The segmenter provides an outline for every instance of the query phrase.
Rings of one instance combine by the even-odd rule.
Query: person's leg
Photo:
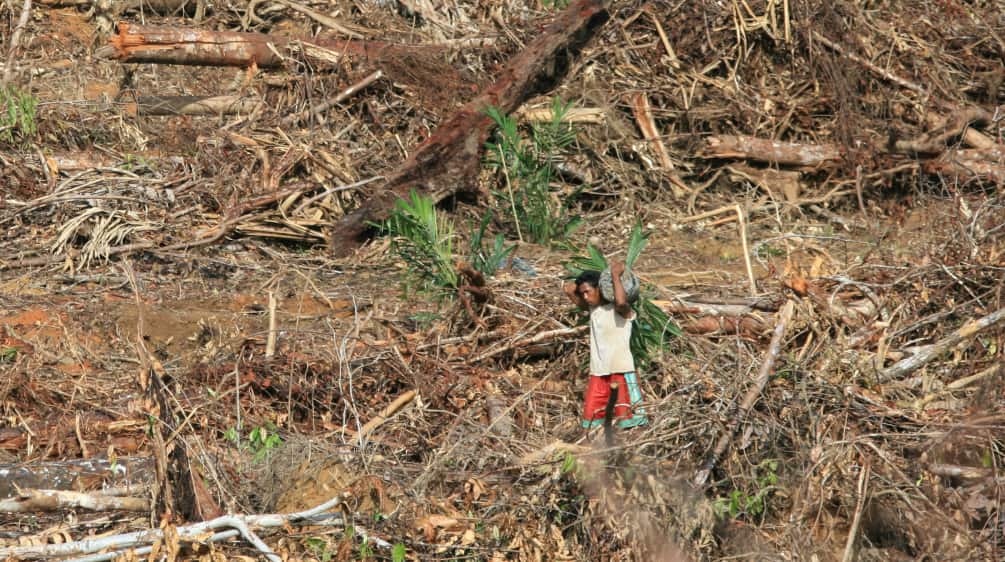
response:
[[[610,375],[610,383],[618,383],[617,396],[614,417],[615,420],[624,420],[630,418],[631,414],[628,385],[624,373],[614,373]]]
[[[646,424],[648,420],[644,409],[641,405],[642,399],[641,391],[636,373],[629,372],[624,374],[626,396],[624,399],[630,406],[626,409],[632,414],[626,415],[624,419],[619,416],[619,427],[626,428]],[[619,402],[623,399],[619,395]]]
[[[584,403],[582,427],[588,429],[602,425],[605,414],[605,409],[610,393],[610,385],[609,376],[594,376],[590,375],[584,397]]]

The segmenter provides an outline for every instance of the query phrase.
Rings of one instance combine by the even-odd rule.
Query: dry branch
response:
[[[763,391],[771,376],[775,361],[781,349],[781,344],[788,324],[792,317],[794,309],[794,302],[790,300],[781,308],[772,339],[757,378],[742,400],[734,417],[723,431],[712,451],[707,458],[702,467],[695,475],[694,484],[700,486],[706,483],[712,471],[728,447],[736,431],[745,420],[748,413]]]
[[[224,95],[222,96],[145,96],[137,98],[134,107],[135,113],[141,115],[224,115],[249,113],[261,103],[261,99],[241,96]]]
[[[900,379],[922,367],[962,342],[975,336],[986,329],[991,328],[1005,321],[1005,307],[979,319],[968,322],[948,336],[931,345],[925,347],[916,354],[901,360],[877,374],[877,382],[882,383]]]
[[[33,489],[23,489],[17,497],[0,501],[0,512],[20,512],[51,511],[70,508],[79,508],[95,511],[109,511],[113,510],[134,511],[149,511],[149,501],[145,498],[112,496],[99,493],[87,493],[59,490]]]
[[[805,144],[786,142],[747,136],[729,135],[719,135],[706,138],[706,146],[702,156],[706,158],[741,158],[781,165],[815,167],[838,161],[842,158],[841,149],[835,145],[823,144]]]
[[[392,416],[408,404],[416,397],[416,393],[413,389],[402,394],[362,427],[358,433],[361,438],[365,437],[388,420]]]
[[[336,224],[331,237],[331,249],[335,255],[344,256],[352,252],[363,239],[370,223],[385,219],[395,202],[414,188],[437,202],[454,193],[473,190],[481,162],[481,153],[493,127],[493,122],[484,112],[491,105],[509,114],[531,96],[548,88],[559,76],[569,55],[578,51],[608,19],[607,8],[611,0],[579,0],[572,4],[501,70],[496,81],[442,123],[425,142],[416,148],[399,168],[389,176],[384,189],[363,201],[359,208]]]
[[[18,49],[20,38],[25,28],[30,17],[32,2],[31,0],[24,0],[18,22],[10,38],[7,57],[2,78],[0,78],[0,87],[4,87],[10,82],[14,67],[13,63]]]
[[[325,503],[306,511],[288,514],[240,515],[229,515],[196,524],[178,527],[174,530],[180,540],[197,541],[204,539],[210,532],[222,529],[235,529],[261,552],[271,560],[280,561],[279,557],[252,532],[251,528],[276,527],[297,523],[315,524],[342,520],[327,512],[342,503],[343,498],[338,496]],[[89,539],[59,544],[23,546],[0,548],[0,558],[46,558],[94,553],[108,549],[126,549],[144,546],[164,538],[163,529],[150,529],[131,533]],[[377,539],[377,544],[386,543]],[[123,553],[112,553],[114,557]]]

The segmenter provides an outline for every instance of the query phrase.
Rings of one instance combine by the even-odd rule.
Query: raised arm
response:
[[[610,267],[614,292],[614,303],[615,310],[618,314],[627,319],[632,319],[633,311],[628,301],[627,296],[622,281],[622,274],[625,270],[625,266],[623,262],[617,261],[612,261]]]

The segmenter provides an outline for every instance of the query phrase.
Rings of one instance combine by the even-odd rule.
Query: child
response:
[[[592,270],[582,272],[574,282],[565,284],[564,291],[579,308],[590,311],[590,379],[584,396],[583,428],[593,428],[602,424],[605,416],[605,410],[611,391],[611,383],[618,382],[615,416],[619,421],[618,426],[624,428],[645,424],[647,420],[644,410],[637,406],[641,401],[641,393],[635,373],[634,359],[630,349],[631,328],[635,315],[628,301],[621,279],[625,266],[620,262],[611,262],[611,269],[614,292],[614,303],[604,300],[599,287],[600,272]]]

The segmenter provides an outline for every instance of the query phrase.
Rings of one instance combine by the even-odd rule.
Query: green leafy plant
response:
[[[0,348],[0,363],[13,362],[17,358],[18,352],[17,348],[11,347]]]
[[[492,218],[491,213],[487,213],[482,219],[478,228],[472,230],[470,241],[470,253],[472,265],[476,270],[487,276],[491,276],[504,265],[506,261],[515,249],[516,245],[507,245],[503,233],[497,233],[491,246],[485,246],[485,236],[487,227]]]
[[[313,537],[306,539],[305,544],[321,562],[330,562],[333,558],[335,553],[331,548],[330,544],[324,539],[316,537]]]
[[[14,144],[16,140],[24,141],[34,136],[37,132],[36,113],[38,100],[30,94],[22,91],[15,86],[9,85],[0,88],[0,141],[9,144]]]
[[[392,548],[391,552],[391,556],[392,562],[405,562],[407,553],[405,545],[401,543],[396,543]]]
[[[571,105],[555,97],[551,107],[551,119],[547,123],[531,125],[529,141],[521,134],[516,120],[495,107],[489,107],[484,111],[498,125],[495,140],[487,143],[488,162],[491,167],[502,172],[505,189],[494,192],[501,203],[509,209],[517,236],[523,242],[525,234],[531,241],[542,244],[549,244],[556,240],[563,240],[580,224],[580,220],[569,215],[568,204],[552,188],[552,180],[556,176],[555,163],[563,151],[575,141],[575,131],[565,119]]]
[[[276,433],[276,428],[273,424],[269,423],[265,426],[260,426],[255,428],[250,432],[248,448],[253,453],[255,462],[259,462],[267,458],[272,451],[282,445],[283,441],[281,437]]]
[[[771,493],[775,490],[778,479],[777,475],[778,461],[773,459],[767,459],[754,468],[754,489],[752,494],[742,490],[735,489],[725,496],[721,496],[713,502],[713,508],[718,517],[723,518],[727,516],[731,518],[736,518],[741,516],[756,517],[763,514],[767,509],[767,501]]]
[[[424,290],[456,289],[458,282],[458,276],[454,266],[453,242],[454,230],[451,222],[440,217],[431,198],[419,195],[413,189],[408,199],[398,199],[390,217],[383,225],[385,232],[392,236],[392,248],[407,265],[409,269],[409,278],[417,283]]]
[[[684,335],[680,329],[659,306],[655,305],[646,294],[647,287],[643,285],[643,290],[632,306],[636,314],[630,344],[637,367],[644,367],[664,348],[671,337],[678,337]],[[575,256],[564,265],[573,278],[585,270],[593,270],[602,271],[609,266],[603,254],[592,245],[587,245],[586,254]],[[648,242],[648,235],[643,232],[641,225],[636,224],[631,233],[625,259],[626,269],[631,269]]]

